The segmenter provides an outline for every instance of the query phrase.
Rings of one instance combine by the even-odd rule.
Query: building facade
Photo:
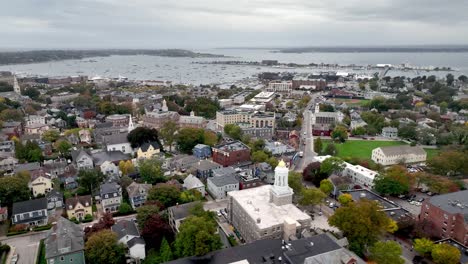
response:
[[[377,148],[372,151],[372,155],[371,157],[373,161],[377,163],[385,166],[399,164],[400,162],[407,163],[412,163],[425,162],[427,157],[426,151],[422,148],[418,146],[400,145],[402,146],[395,146],[381,147]]]
[[[131,205],[134,210],[139,207],[143,205],[146,201],[147,195],[152,186],[151,184],[141,184],[134,182],[133,182],[127,187],[127,191]]]
[[[100,193],[101,205],[103,209],[104,212],[110,212],[112,213],[117,212],[122,202],[122,192],[121,188],[117,183],[113,182],[109,182],[101,185],[100,189]]]
[[[250,147],[239,141],[235,141],[221,145],[213,147],[213,161],[225,167],[234,165],[239,164],[250,161]]]
[[[68,219],[70,219],[74,218],[78,220],[83,220],[86,216],[87,215],[91,215],[92,217],[92,199],[90,195],[85,195],[87,196],[77,196],[66,199],[65,203],[66,207],[66,210]]]
[[[287,93],[289,93],[288,94],[292,92],[293,82],[291,81],[271,81],[266,89],[267,93],[268,92]]]

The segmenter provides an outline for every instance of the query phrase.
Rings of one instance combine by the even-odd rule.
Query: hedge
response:
[[[37,231],[50,230],[48,229],[52,228],[52,224],[47,224],[49,225],[41,226],[35,226],[33,229],[33,231]]]
[[[28,230],[20,230],[22,231],[17,231],[9,232],[8,231],[7,236],[13,236],[27,233],[30,231]]]

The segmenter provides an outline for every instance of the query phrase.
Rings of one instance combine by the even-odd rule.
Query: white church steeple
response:
[[[134,131],[135,126],[134,128],[134,124],[132,118],[132,116],[130,113],[129,117],[128,132],[129,134],[133,129]]]
[[[166,100],[164,98],[163,102],[162,109],[161,107],[162,112],[168,112],[168,109]]]
[[[13,84],[14,92],[20,95],[21,93],[21,89],[19,85],[18,81],[16,77],[16,75],[13,76],[13,82],[14,80]]]

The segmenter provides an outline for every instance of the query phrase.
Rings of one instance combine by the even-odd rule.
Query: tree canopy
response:
[[[92,235],[88,240],[85,245],[85,254],[87,263],[115,264],[125,264],[125,249],[123,244],[119,243],[117,239],[117,235],[113,232],[109,230],[103,230]]]
[[[142,127],[138,127],[134,129],[127,135],[127,138],[133,148],[139,147],[145,143],[152,142],[157,142],[162,148],[162,146],[159,140],[159,135],[157,130],[153,128]]]
[[[405,260],[401,257],[402,253],[402,248],[397,242],[393,241],[379,241],[369,248],[370,255],[370,259],[371,259],[379,264],[404,264]]]
[[[236,140],[240,140],[242,138],[243,132],[241,128],[237,125],[235,124],[228,124],[224,126],[224,132],[230,137]]]
[[[78,182],[80,185],[80,187],[84,187],[88,194],[91,194],[94,189],[98,188],[100,184],[104,181],[104,175],[101,171],[93,170],[80,170],[78,176]]]
[[[167,181],[165,180],[163,169],[162,171],[161,165],[162,165],[160,161],[155,159],[147,159],[143,160],[140,160],[138,164],[138,170],[140,174],[140,177],[146,182],[150,184],[154,184]]]
[[[181,192],[176,186],[169,184],[162,183],[155,186],[154,186],[149,190],[147,198],[148,201],[158,201],[162,203],[166,208],[175,205],[179,200]]]
[[[449,244],[445,243],[441,243],[439,244],[435,244],[432,249],[431,254],[433,261],[437,264],[457,264],[460,262],[461,254],[460,250],[457,248]]]
[[[409,174],[405,168],[401,166],[395,165],[386,170],[384,173],[379,174],[376,178],[374,182],[375,183],[374,187],[377,192],[383,195],[398,195],[408,193],[411,186],[414,182],[413,180],[413,176]]]

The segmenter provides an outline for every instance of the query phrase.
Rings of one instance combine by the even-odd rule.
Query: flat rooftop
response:
[[[385,199],[374,193],[368,190],[364,189],[358,189],[360,190],[342,191],[343,193],[347,193],[351,195],[354,201],[358,201],[362,199],[366,199],[379,202],[383,207],[383,209],[392,209],[392,208],[396,209],[400,207],[396,204],[390,201]]]
[[[240,204],[246,212],[256,224],[259,229],[267,228],[278,225],[283,225],[285,220],[290,221],[311,221],[311,217],[297,208],[297,207],[292,204],[282,205],[284,206],[278,206],[273,203],[270,203],[270,191],[273,187],[270,185],[266,185],[254,188],[228,192],[229,197],[230,196]],[[257,218],[261,220],[259,224]]]

